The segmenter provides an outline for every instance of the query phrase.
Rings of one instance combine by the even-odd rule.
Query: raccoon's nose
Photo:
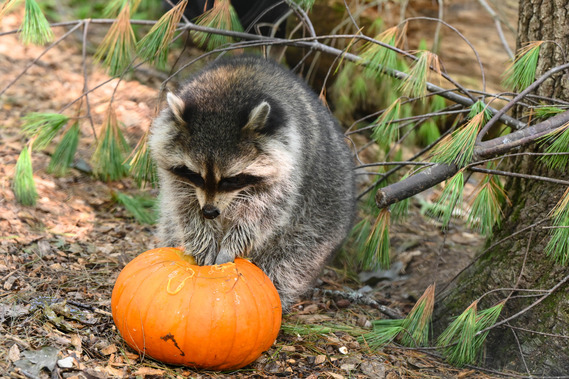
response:
[[[205,218],[210,219],[215,219],[220,213],[219,209],[212,205],[208,204],[206,204],[202,209],[202,213]]]

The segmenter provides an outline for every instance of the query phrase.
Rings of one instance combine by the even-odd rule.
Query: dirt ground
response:
[[[377,378],[494,378],[494,374],[470,368],[456,369],[446,364],[431,351],[406,349],[392,345],[378,351],[371,350],[346,331],[303,335],[291,331],[294,325],[332,323],[350,328],[370,328],[370,321],[388,316],[372,306],[358,304],[342,297],[330,297],[319,291],[299,302],[283,320],[284,327],[274,345],[255,362],[243,369],[227,373],[200,371],[166,365],[138,355],[124,344],[113,323],[110,311],[110,295],[116,278],[124,265],[141,252],[158,246],[153,227],[137,224],[122,207],[112,200],[112,190],[136,193],[136,187],[130,179],[104,184],[84,171],[75,169],[65,178],[52,177],[45,170],[54,147],[33,154],[34,177],[40,197],[35,207],[25,207],[16,202],[10,186],[18,156],[26,141],[20,130],[22,116],[29,112],[56,112],[79,95],[83,88],[82,56],[76,39],[69,39],[51,50],[30,68],[0,99],[0,377],[13,378],[36,377],[95,378],[118,377],[222,377]],[[406,313],[430,283],[442,284],[468,263],[484,240],[458,222],[444,235],[437,225],[420,214],[418,204],[413,203],[409,220],[403,224],[393,226],[391,236],[396,270],[370,286],[368,298],[399,313]],[[115,99],[116,109],[131,144],[148,128],[156,109],[159,81],[143,71],[120,83]],[[14,79],[44,48],[34,46],[23,47],[14,35],[0,36],[0,90]],[[319,283],[319,288],[344,291],[359,290],[367,284],[349,279],[339,270],[327,267]],[[100,125],[116,81],[102,87],[89,96],[95,126]],[[91,128],[82,127],[79,157],[87,166],[94,139]],[[108,79],[103,71],[89,64],[89,87]],[[17,29],[20,15],[7,15],[2,22],[2,31]],[[422,197],[428,200],[434,193],[428,192]]]

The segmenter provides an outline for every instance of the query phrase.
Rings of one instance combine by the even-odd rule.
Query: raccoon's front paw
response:
[[[215,261],[215,264],[221,264],[225,263],[232,262],[236,259],[236,254],[232,253],[229,249],[223,248],[221,248],[219,252]]]
[[[192,252],[189,254],[193,255],[196,260],[197,264],[201,266],[206,265],[214,265],[217,255],[217,244],[211,244],[206,247],[198,248],[195,246],[186,246],[186,252]]]

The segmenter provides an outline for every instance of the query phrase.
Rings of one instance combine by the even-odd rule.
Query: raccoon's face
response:
[[[246,201],[255,193],[261,192],[282,175],[277,158],[286,154],[281,143],[267,136],[266,129],[271,121],[268,116],[275,111],[267,101],[262,100],[254,106],[244,104],[241,110],[237,109],[231,112],[222,110],[214,111],[193,107],[188,102],[169,92],[168,101],[170,111],[163,114],[153,123],[150,145],[153,156],[164,173],[168,175],[171,182],[176,183],[176,189],[194,195],[198,202],[203,216],[208,219],[215,219],[233,204]]]

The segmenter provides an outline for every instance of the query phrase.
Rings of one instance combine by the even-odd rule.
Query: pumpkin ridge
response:
[[[238,364],[234,365],[236,367],[240,367],[245,362],[252,363],[252,361],[248,362],[252,356],[256,356],[258,348],[259,332],[261,324],[258,320],[257,323],[257,333],[255,333],[255,340],[253,344],[250,344],[251,348],[249,348],[249,351],[245,358],[241,360]],[[248,281],[243,279],[243,275],[240,271],[239,278],[244,280],[240,280],[245,284],[244,285],[248,290],[251,295],[251,298],[254,300],[256,299],[254,292],[249,285]],[[259,314],[259,306],[256,300],[252,302],[255,307],[257,317]],[[255,272],[249,269],[251,267],[243,266],[248,268],[243,271]]]
[[[148,281],[152,283],[161,279],[162,275],[162,271],[169,268],[162,262],[159,263],[160,266],[159,269],[154,271],[147,276],[143,281],[144,285]],[[156,299],[158,294],[164,291],[164,288],[161,286],[156,286],[152,294],[146,294],[146,299]],[[146,342],[146,332],[143,327],[141,334],[143,338],[143,350],[145,354],[147,353]],[[140,321],[142,326],[146,324],[149,316],[147,311],[146,311],[144,315],[140,314]],[[144,309],[148,310],[152,306],[147,300],[144,304]],[[157,279],[153,279],[156,274]],[[150,356],[155,359],[152,355],[148,354]],[[139,310],[140,313],[140,307]]]
[[[269,312],[270,322],[267,324],[271,326],[272,333],[269,335],[274,335],[276,340],[276,336],[278,333],[278,329],[280,329],[280,320],[278,320],[278,327],[275,332],[274,327],[277,324],[275,314],[274,308],[272,306],[275,300],[280,307],[280,299],[277,294],[276,299],[273,299],[276,292],[276,290],[273,283],[264,272],[261,270],[254,275],[252,275],[253,280],[257,281],[256,285],[261,287],[270,289],[272,293],[270,293],[267,291],[262,291],[262,295],[264,299],[264,304],[262,304],[262,309],[265,308],[271,311],[267,311],[268,314]],[[267,346],[263,349],[268,349],[274,343],[274,339],[273,341],[267,341]],[[282,316],[282,310],[278,312]]]

